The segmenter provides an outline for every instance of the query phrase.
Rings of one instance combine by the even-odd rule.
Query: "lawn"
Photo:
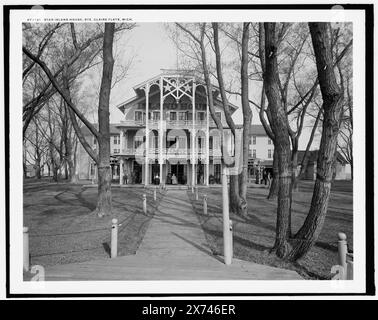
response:
[[[308,279],[329,279],[331,267],[337,263],[337,232],[343,232],[347,235],[349,251],[353,251],[353,190],[351,181],[335,181],[332,187],[332,191],[326,219],[322,231],[316,244],[305,257],[293,264],[282,261],[269,253],[269,249],[273,246],[275,237],[276,213],[277,201],[267,200],[268,189],[260,188],[248,188],[248,199],[249,215],[247,219],[231,214],[233,225],[234,257],[263,264],[295,270]],[[199,201],[195,201],[194,196],[189,190],[188,193],[203,228],[209,245],[214,254],[223,254],[222,223],[221,188],[199,188]],[[300,183],[298,192],[294,192],[293,197],[292,227],[294,233],[300,228],[309,210],[312,194],[313,181],[304,181]],[[205,192],[208,197],[208,215],[204,217],[202,196]]]
[[[162,195],[158,192],[158,201],[154,203],[152,190],[140,188],[126,188],[112,187],[113,210],[112,215],[101,218],[91,212],[96,208],[97,196],[97,187],[87,187],[80,185],[61,183],[53,183],[46,181],[26,180],[24,184],[24,194],[23,208],[24,226],[29,227],[31,265],[37,264],[45,266],[68,263],[79,262],[101,258],[108,258],[110,253],[110,242],[111,220],[116,217],[120,223],[119,230],[118,255],[124,255],[135,254]],[[148,210],[147,215],[143,213],[142,204],[142,196],[145,192],[147,196]]]

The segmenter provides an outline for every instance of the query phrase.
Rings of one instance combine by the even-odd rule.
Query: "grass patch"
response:
[[[337,232],[345,232],[348,240],[349,251],[353,251],[353,190],[351,181],[336,181],[333,185],[326,219],[322,231],[316,244],[305,257],[295,263],[285,262],[268,252],[273,245],[275,238],[276,212],[277,200],[267,200],[268,189],[258,188],[248,188],[248,202],[249,214],[247,219],[230,213],[230,217],[233,222],[234,257],[244,260],[297,271],[306,279],[331,279],[330,268],[337,263]],[[223,254],[222,197],[220,188],[199,188],[199,201],[195,201],[194,195],[188,190],[188,194],[205,233],[209,246],[214,254]],[[300,228],[309,210],[311,201],[313,182],[309,181],[304,181],[299,184],[299,191],[293,193],[292,227],[294,233]],[[208,200],[208,216],[203,216],[203,201],[202,194],[207,194]]]
[[[91,212],[96,208],[97,198],[97,188],[65,183],[53,183],[46,181],[39,182],[26,180],[24,184],[23,216],[24,220],[24,226],[29,226],[29,241],[31,260],[32,265],[38,264],[44,266],[85,261],[102,258],[108,258],[110,254],[110,242],[111,220],[116,217],[120,223],[119,230],[118,255],[124,255],[135,254],[143,238],[149,223],[163,195],[159,193],[155,204],[153,200],[153,193],[152,189],[134,188],[126,188],[112,187],[112,201],[113,206],[112,215],[101,218]],[[143,214],[142,203],[142,196],[145,192],[147,196],[148,214]]]

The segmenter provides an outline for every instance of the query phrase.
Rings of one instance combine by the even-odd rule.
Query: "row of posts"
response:
[[[112,219],[111,239],[111,258],[113,258],[117,257],[118,247],[117,249],[118,243],[118,226],[120,226],[117,219]],[[143,213],[147,215],[147,195],[143,193],[142,197],[142,201]],[[155,187],[153,191],[153,198],[156,203],[157,200],[157,187]]]
[[[348,252],[346,236],[344,233],[338,233],[338,258],[339,266],[333,266],[339,271],[335,279],[346,280],[353,279],[353,262],[347,260]],[[224,254],[225,264],[227,265],[231,264],[233,255],[233,222],[228,218],[228,223],[223,223],[224,230],[223,234],[224,238]],[[29,271],[30,267],[29,240],[29,231],[28,227],[23,227],[23,267],[24,271]],[[111,258],[117,257],[118,247],[118,226],[119,228],[118,219],[112,219],[111,236]],[[208,201],[206,193],[203,197],[203,214],[208,216]],[[143,205],[143,210],[144,214],[147,214],[147,197],[144,193],[142,197]],[[198,187],[192,187],[192,193],[195,193],[195,198],[197,202],[199,200],[198,191]],[[153,196],[155,202],[157,199],[157,188],[154,188]],[[223,205],[228,205],[228,203],[223,203]]]
[[[233,249],[232,221],[229,220],[227,231],[228,236],[224,238],[225,247],[224,251],[225,255],[225,264],[229,265],[232,261]],[[118,228],[121,224],[118,224],[118,219],[112,219],[111,234],[111,258],[117,257],[118,247]],[[29,253],[29,239],[28,228],[24,226],[24,235],[23,239],[24,251],[24,270],[29,270],[29,260],[30,262]],[[206,193],[203,197],[203,210],[204,216],[208,214],[207,196]],[[147,214],[147,197],[144,193],[142,197],[143,206],[143,210],[144,214]],[[198,202],[199,197],[198,194],[198,189],[199,188],[195,187],[195,198]],[[153,195],[155,202],[157,199],[157,190],[158,189],[154,188]]]

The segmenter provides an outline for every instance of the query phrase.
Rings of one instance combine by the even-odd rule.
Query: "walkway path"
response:
[[[232,265],[226,266],[220,257],[213,255],[207,246],[205,236],[186,193],[184,190],[168,190],[152,220],[136,255],[119,257],[115,259],[98,260],[72,264],[54,266],[46,269],[46,280],[176,280],[240,280],[244,279],[255,280],[259,279],[272,280],[295,280],[302,279],[296,272],[257,264],[245,261],[234,259]]]

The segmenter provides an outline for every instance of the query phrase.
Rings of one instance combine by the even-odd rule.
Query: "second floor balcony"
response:
[[[158,129],[161,127],[164,129],[192,129],[193,127],[196,129],[203,129],[207,128],[207,120],[172,120],[168,119],[163,121],[157,120],[148,120],[148,127],[151,129]],[[139,120],[125,120],[120,122],[120,127],[131,128],[146,128],[146,119],[141,119]],[[211,122],[210,120],[209,126]]]
[[[174,157],[180,157],[189,159],[192,155],[192,150],[189,148],[162,148],[162,154],[165,158]],[[146,148],[140,147],[135,148],[125,148],[121,149],[116,153],[111,153],[115,155],[132,156],[142,156],[142,157],[146,156]],[[194,149],[193,154],[198,157],[205,157],[207,154],[207,149],[202,147],[198,147]],[[149,148],[148,157],[151,158],[158,158],[160,154],[160,148]],[[217,149],[209,149],[209,156],[214,157],[221,157],[221,149],[215,148]]]

